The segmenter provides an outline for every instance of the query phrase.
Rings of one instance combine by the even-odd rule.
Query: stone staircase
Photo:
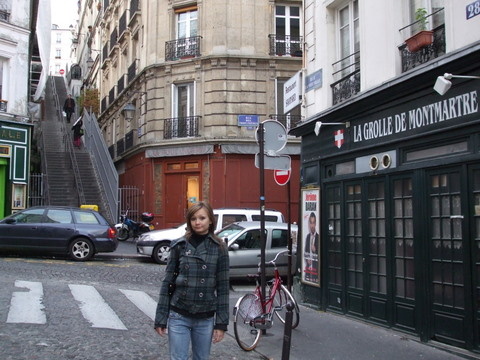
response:
[[[65,141],[73,141],[73,133],[71,130],[72,123],[66,123],[66,119],[58,120],[57,113],[52,86],[49,79],[47,86],[45,100],[45,119],[42,123],[42,130],[44,134],[44,147],[47,169],[47,178],[51,205],[76,206],[80,206],[79,195],[76,188],[74,173],[69,153]],[[100,213],[106,209],[102,200],[101,186],[97,180],[96,172],[89,153],[82,145],[81,149],[73,147],[79,171],[86,205],[98,205]],[[65,85],[61,77],[55,77],[54,80],[59,99],[60,106],[63,106],[66,96],[66,92]],[[68,135],[64,138],[62,127],[65,126]]]

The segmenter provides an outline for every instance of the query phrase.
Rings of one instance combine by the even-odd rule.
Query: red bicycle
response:
[[[273,324],[273,313],[284,324],[287,310],[286,306],[290,301],[294,306],[293,312],[292,329],[296,328],[299,323],[299,308],[294,298],[288,290],[282,283],[276,263],[278,256],[289,251],[285,250],[278,253],[273,260],[267,263],[274,265],[274,278],[267,282],[266,291],[268,294],[265,298],[261,291],[261,287],[259,283],[260,269],[260,264],[258,274],[248,276],[256,278],[256,287],[253,293],[246,294],[238,300],[233,310],[234,320],[234,332],[236,340],[240,347],[246,351],[251,351],[256,347],[260,339],[263,330],[271,328]]]

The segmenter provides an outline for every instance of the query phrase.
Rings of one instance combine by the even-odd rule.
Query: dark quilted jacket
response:
[[[159,299],[156,312],[155,327],[166,327],[170,305],[187,311],[192,314],[211,312],[215,312],[215,328],[226,328],[229,321],[229,260],[227,247],[222,247],[209,236],[196,248],[189,244],[184,237],[172,242],[170,257],[166,267],[165,276],[162,282]],[[172,278],[178,259],[180,264],[179,271],[176,281],[176,289],[171,298],[168,294],[168,285]]]

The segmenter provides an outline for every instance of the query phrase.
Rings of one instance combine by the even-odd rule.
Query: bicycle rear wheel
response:
[[[286,305],[290,300],[294,305],[292,323],[292,329],[294,329],[298,326],[299,322],[299,308],[297,303],[294,298],[284,285],[281,285],[277,290],[274,298],[273,305],[275,308],[275,313],[279,320],[283,323],[285,323],[286,315],[287,312]]]
[[[252,351],[257,345],[261,336],[261,330],[257,329],[253,326],[253,320],[262,314],[262,308],[260,299],[254,294],[247,294],[238,300],[234,310],[234,332],[236,341],[241,348],[246,351]]]

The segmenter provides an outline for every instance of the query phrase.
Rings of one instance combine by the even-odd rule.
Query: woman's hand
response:
[[[217,343],[221,341],[224,337],[224,331],[219,329],[215,329],[213,333],[213,335],[212,339],[213,343]]]
[[[163,337],[164,336],[167,334],[167,328],[155,328],[155,330],[159,335]]]

